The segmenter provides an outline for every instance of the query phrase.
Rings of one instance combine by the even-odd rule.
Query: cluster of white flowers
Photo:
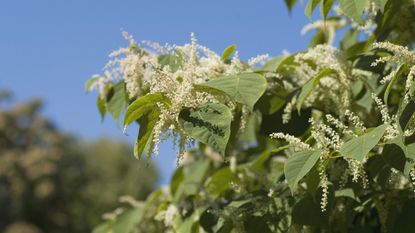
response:
[[[375,1],[368,1],[365,10],[366,14],[364,16],[364,20],[363,24],[361,24],[354,22],[352,23],[352,27],[353,27],[363,32],[368,35],[370,35],[374,32],[377,27],[376,21],[376,17],[380,9],[380,8],[376,3]]]
[[[331,127],[327,125],[322,122],[317,122],[312,118],[310,118],[309,121],[311,123],[312,129],[311,134],[316,141],[316,146],[321,149],[326,150],[332,149],[333,150],[338,151],[343,143],[341,137],[338,132]]]
[[[380,6],[377,3],[377,1],[366,1],[366,5],[364,11],[363,17],[362,19],[363,23],[356,22],[354,19],[347,17],[347,19],[351,21],[351,27],[363,32],[368,35],[371,35],[373,32],[377,27],[376,21],[375,20],[379,10],[380,10]],[[346,16],[346,15],[342,10],[339,5],[335,5],[337,6],[334,6],[334,11],[336,15],[342,17]]]
[[[368,180],[367,175],[363,168],[363,165],[366,161],[360,162],[354,159],[350,158],[346,158],[347,163],[348,161],[349,168],[348,166],[348,171],[350,172],[352,177],[352,181],[356,183],[359,181],[359,178],[362,182],[363,189],[364,188],[368,187]]]
[[[175,137],[180,147],[180,155],[184,152],[183,148],[189,140],[181,130],[178,121],[179,114],[182,109],[196,107],[206,103],[219,102],[228,106],[231,110],[235,109],[236,104],[228,98],[223,96],[216,96],[195,89],[193,85],[203,83],[209,80],[222,76],[238,74],[252,71],[251,66],[262,64],[268,60],[269,55],[261,55],[251,59],[246,64],[240,60],[236,51],[229,61],[223,61],[221,56],[209,49],[198,44],[195,35],[191,33],[191,43],[182,46],[172,45],[160,45],[154,42],[145,41],[139,44],[127,32],[122,33],[131,45],[127,48],[122,48],[110,54],[110,60],[104,69],[104,75],[96,82],[102,99],[106,96],[107,84],[121,80],[125,82],[126,89],[129,99],[133,100],[149,93],[163,93],[170,101],[169,107],[160,103],[158,106],[160,110],[159,120],[155,126],[153,137],[153,153],[158,154],[158,145],[162,140],[162,136],[180,135],[180,138]],[[246,107],[243,109],[241,130],[244,129],[249,112]]]
[[[269,54],[262,54],[264,55],[259,55],[248,60],[248,64],[251,66],[259,65],[263,65],[270,59]]]
[[[294,59],[297,64],[292,66],[293,75],[292,82],[298,87],[302,87],[306,82],[320,74],[325,70],[331,70],[334,72],[328,72],[325,76],[321,77],[319,82],[304,102],[303,107],[309,107],[319,103],[329,112],[335,110],[337,114],[343,117],[344,113],[350,106],[350,102],[352,94],[351,89],[352,82],[360,78],[365,78],[370,75],[368,72],[353,68],[351,64],[342,53],[342,52],[328,44],[324,44],[322,45],[318,45],[310,49],[306,52],[297,54]],[[286,107],[283,118],[285,122],[290,119],[291,111],[296,100],[294,98]]]
[[[415,167],[414,167],[410,170],[409,175],[409,177],[411,182],[414,187],[415,185]],[[414,190],[415,192],[415,189]]]
[[[328,191],[329,186],[329,182],[327,174],[325,168],[324,163],[324,159],[320,158],[318,169],[319,171],[320,184],[322,189],[322,196],[320,201],[321,209],[322,212],[325,212],[328,204],[328,199],[329,189]]]
[[[372,97],[377,107],[380,111],[382,118],[383,123],[388,125],[386,132],[384,136],[384,140],[391,140],[395,138],[399,135],[397,115],[390,116],[387,106],[383,103],[383,101],[374,94],[372,94]]]
[[[367,130],[362,121],[358,116],[349,110],[344,112],[344,121],[340,120],[329,114],[326,115],[318,121],[314,118],[310,118],[311,130],[311,135],[314,140],[314,147],[319,148],[321,151],[318,168],[320,179],[320,185],[322,189],[321,209],[325,212],[328,199],[328,189],[329,183],[324,164],[328,160],[332,158],[337,158],[338,156],[331,157],[333,155],[338,154],[345,140],[349,140],[367,132]],[[360,162],[355,159],[342,157],[348,163],[348,167],[342,178],[343,183],[347,182],[348,177],[351,176],[353,182],[361,181],[363,188],[367,188],[369,183],[368,178],[363,166],[367,160],[364,160]],[[389,125],[384,136],[383,135],[384,140],[388,140],[396,138],[399,132],[397,129],[396,117],[390,117],[386,107],[378,97],[374,96],[372,97],[380,110],[384,123]],[[298,138],[284,133],[271,133],[270,138],[282,139],[286,140],[296,151],[311,149],[312,146],[302,141]]]
[[[396,67],[392,71],[381,80],[381,83],[385,83],[391,81],[392,78],[398,74],[399,70],[396,66],[404,65],[408,65],[409,71],[406,79],[404,101],[408,102],[412,94],[410,91],[413,87],[415,83],[415,52],[411,51],[406,47],[393,44],[389,42],[379,42],[373,44],[373,47],[379,49],[383,49],[392,53],[392,56],[386,56],[378,58],[375,62],[372,63],[372,66],[376,66],[380,63],[386,63],[394,65]]]
[[[286,134],[282,133],[273,133],[269,135],[271,136],[269,137],[276,139],[282,139],[286,140],[289,144],[291,146],[294,148],[294,151],[301,151],[306,149],[310,149],[310,146],[307,144],[301,141],[302,140],[298,138],[291,135]]]
[[[357,136],[354,131],[350,130],[348,126],[347,126],[342,122],[338,119],[334,117],[330,114],[326,114],[326,118],[327,122],[339,130],[340,130],[340,132],[346,135],[353,136]]]
[[[179,214],[178,208],[174,204],[170,204],[166,210],[158,212],[158,213],[155,217],[155,219],[159,221],[163,221],[164,225],[167,227],[171,227],[175,218],[177,214]]]
[[[104,78],[106,82],[123,79],[126,85],[127,92],[130,99],[133,99],[144,94],[144,92],[148,90],[148,83],[151,78],[151,73],[152,65],[157,63],[157,56],[142,49],[138,45],[131,35],[126,32],[123,32],[124,38],[130,42],[130,46],[127,48],[121,48],[118,50],[112,52],[109,56],[110,60],[104,68]],[[101,89],[100,92],[102,94]]]
[[[345,112],[345,116],[346,118],[349,122],[351,124],[355,127],[355,129],[361,132],[362,132],[366,131],[366,127],[365,127],[363,122],[356,114],[349,110],[346,110]]]

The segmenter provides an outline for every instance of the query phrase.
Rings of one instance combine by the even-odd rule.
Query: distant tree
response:
[[[0,232],[69,232],[89,232],[92,226],[99,222],[101,213],[110,211],[117,206],[117,199],[123,195],[130,195],[142,200],[152,190],[157,179],[157,173],[153,166],[149,166],[145,161],[138,162],[131,156],[132,152],[129,146],[122,142],[109,139],[101,139],[95,142],[84,142],[60,131],[46,118],[39,113],[42,104],[41,100],[33,100],[19,104],[14,104],[9,93],[2,91],[0,97]]]

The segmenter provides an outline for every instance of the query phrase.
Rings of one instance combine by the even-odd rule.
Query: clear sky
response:
[[[0,4],[0,90],[5,88],[13,91],[17,100],[26,100],[32,97],[41,97],[46,103],[43,113],[54,121],[59,128],[86,139],[91,139],[106,136],[133,142],[138,128],[128,128],[129,136],[123,135],[122,130],[108,117],[102,124],[95,104],[97,93],[85,94],[84,83],[92,75],[101,72],[111,51],[128,45],[121,35],[121,29],[128,31],[137,41],[150,40],[162,43],[181,44],[189,42],[191,32],[195,33],[200,43],[220,53],[230,44],[237,44],[240,57],[246,59],[259,54],[267,53],[273,56],[278,55],[285,49],[291,52],[299,51],[306,48],[310,35],[300,36],[300,29],[309,22],[303,13],[303,6],[296,6],[290,15],[282,0],[119,0],[2,0]],[[169,142],[162,144],[160,155],[153,160],[158,165],[162,175],[161,185],[167,183],[174,166],[175,154]]]

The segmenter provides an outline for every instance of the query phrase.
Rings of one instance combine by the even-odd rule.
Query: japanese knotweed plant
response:
[[[315,30],[315,34],[306,51],[269,58],[265,54],[245,61],[239,59],[234,44],[225,49],[221,56],[198,43],[192,34],[190,45],[159,45],[153,42],[138,43],[125,33],[131,45],[113,53],[103,75],[93,77],[87,84],[87,90],[96,87],[99,91],[98,106],[103,116],[107,111],[116,119],[120,118],[124,110],[124,128],[136,121],[140,126],[135,150],[136,156],[157,154],[159,141],[171,137],[179,146],[178,155],[183,158],[168,187],[154,192],[144,203],[122,212],[118,211],[107,221],[97,228],[101,232],[256,232],[411,232],[415,227],[409,217],[415,214],[415,116],[415,2],[411,0],[309,0],[305,8],[306,15],[311,17],[314,10],[319,6],[322,18],[306,26],[303,31]],[[296,0],[284,0],[290,10],[295,4]],[[186,145],[194,141],[199,143],[192,147]],[[122,225],[128,231],[118,231]]]
[[[105,67],[104,75],[98,75],[89,80],[87,84],[87,90],[97,87],[99,91],[98,107],[103,115],[107,110],[116,120],[120,117],[126,105],[129,105],[125,112],[123,125],[125,131],[127,126],[136,121],[140,123],[140,130],[135,148],[136,157],[140,157],[143,152],[149,155],[153,153],[157,156],[159,142],[171,136],[179,148],[179,158],[184,152],[185,146],[194,140],[205,143],[224,156],[228,140],[231,135],[231,122],[234,116],[239,114],[240,120],[239,127],[241,131],[244,129],[248,115],[253,109],[254,105],[265,91],[267,84],[266,80],[262,74],[253,72],[252,66],[263,63],[269,58],[266,54],[251,59],[246,63],[241,61],[234,45],[227,48],[221,56],[207,48],[198,44],[195,35],[191,35],[191,43],[182,46],[172,45],[166,45],[162,46],[156,43],[145,41],[141,44],[137,44],[135,40],[128,33],[124,32],[124,37],[130,41],[130,48],[122,48],[110,54],[111,59]]]

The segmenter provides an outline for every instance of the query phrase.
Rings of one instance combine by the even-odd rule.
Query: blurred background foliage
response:
[[[132,155],[131,146],[123,142],[104,138],[94,141],[85,141],[59,131],[50,120],[43,117],[40,113],[43,101],[35,99],[22,103],[14,103],[11,92],[1,91],[0,98],[0,232],[12,233],[69,232],[90,232],[93,226],[100,222],[102,213],[108,212],[120,204],[116,203],[120,196],[129,195],[140,200],[145,198],[153,189],[158,179],[156,168],[144,160],[138,162]]]

